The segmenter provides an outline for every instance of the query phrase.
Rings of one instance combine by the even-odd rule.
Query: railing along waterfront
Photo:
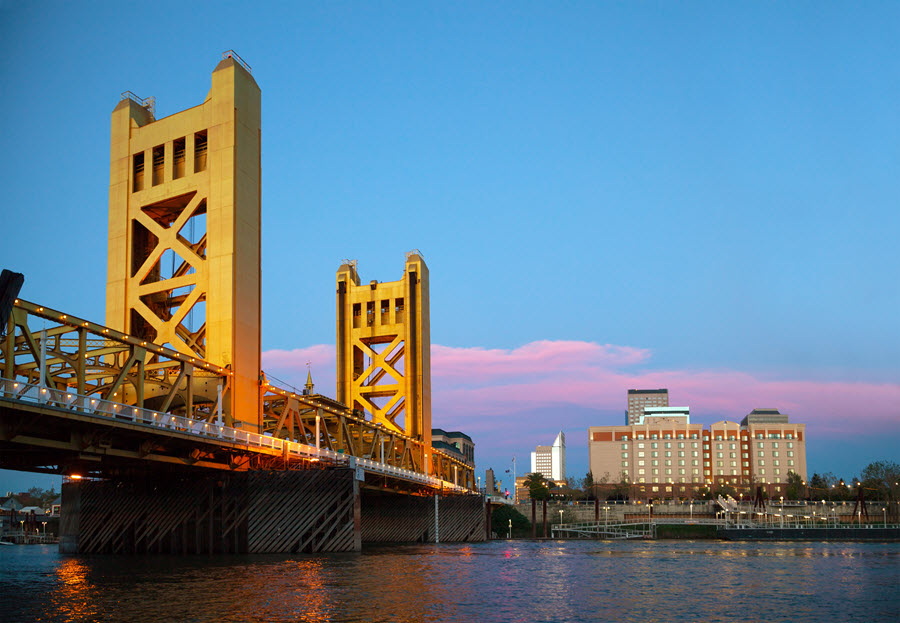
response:
[[[722,515],[714,518],[655,517],[649,518],[632,518],[627,520],[562,523],[551,526],[551,534],[556,538],[567,536],[586,538],[617,539],[624,538],[655,538],[656,527],[672,525],[711,525],[724,530],[764,529],[771,530],[825,529],[842,531],[874,529],[887,529],[900,530],[900,523],[881,522],[869,520],[864,523],[847,523],[821,518],[822,523],[814,523],[811,516],[803,516],[800,521],[793,517],[784,517],[790,521],[781,522],[782,516],[758,513],[765,516],[756,519],[742,518],[736,519]]]
[[[266,435],[262,435],[222,425],[216,422],[204,422],[199,420],[120,403],[36,384],[0,378],[0,391],[5,399],[44,406],[106,421],[115,420],[209,440],[237,443],[253,448],[279,451],[290,457],[301,458],[317,461],[322,460],[426,485],[433,488],[453,492],[468,492],[465,488],[444,480],[387,464],[330,450]]]

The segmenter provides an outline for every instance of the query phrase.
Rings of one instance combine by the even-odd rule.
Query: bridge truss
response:
[[[387,479],[453,491],[474,490],[474,468],[413,438],[359,416],[340,403],[322,395],[305,395],[272,385],[261,374],[260,389],[259,432],[233,428],[235,421],[223,406],[222,395],[228,390],[232,375],[231,370],[53,309],[17,298],[0,345],[0,366],[3,398],[34,405],[17,411],[16,425],[0,427],[0,442],[9,442],[19,434],[29,417],[40,418],[61,410],[68,419],[85,419],[93,433],[75,440],[48,439],[48,445],[86,456],[99,447],[106,428],[96,431],[90,416],[99,416],[115,422],[122,420],[147,427],[144,442],[129,445],[122,457],[151,458],[187,465],[235,470],[319,467],[334,464],[354,466]],[[52,467],[41,454],[39,461],[14,466],[0,459],[8,468],[63,472],[61,466]],[[177,444],[178,452],[166,452],[167,444],[160,442],[160,434],[193,437],[193,445]],[[61,419],[45,420],[60,425]]]

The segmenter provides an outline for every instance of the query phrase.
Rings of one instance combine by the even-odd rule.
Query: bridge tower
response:
[[[421,441],[427,451],[431,446],[429,280],[427,265],[417,250],[407,254],[403,277],[399,281],[361,285],[354,260],[341,265],[337,273],[337,400],[356,410],[364,411],[372,421]]]
[[[229,51],[213,71],[211,89],[202,104],[160,119],[154,119],[152,102],[126,93],[112,112],[106,324],[111,328],[152,341],[232,370],[231,384],[222,395],[225,423],[256,432],[260,427],[260,182],[260,90],[243,61]]]

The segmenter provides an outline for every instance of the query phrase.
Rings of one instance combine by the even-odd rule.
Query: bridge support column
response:
[[[360,551],[361,545],[358,484],[351,469],[237,473],[232,474],[132,479],[69,483],[63,485],[60,552],[66,554],[110,553],[116,554],[168,553],[173,554],[260,553],[284,553],[338,551]]]
[[[481,542],[485,540],[485,503],[481,496],[449,496],[436,498],[369,491],[364,491],[361,496],[361,530],[363,543],[415,542],[426,543],[443,542]],[[436,533],[438,516],[440,523],[440,534]]]

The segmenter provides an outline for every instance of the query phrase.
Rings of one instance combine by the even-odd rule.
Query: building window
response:
[[[184,177],[185,173],[185,147],[186,141],[184,137],[173,140],[173,172],[172,179],[178,179]]]
[[[133,193],[144,189],[144,152],[140,152],[133,155]]]
[[[194,134],[194,173],[205,171],[207,167],[207,131],[203,130]]]
[[[152,185],[155,186],[163,183],[164,179],[165,145],[160,145],[152,148]]]

